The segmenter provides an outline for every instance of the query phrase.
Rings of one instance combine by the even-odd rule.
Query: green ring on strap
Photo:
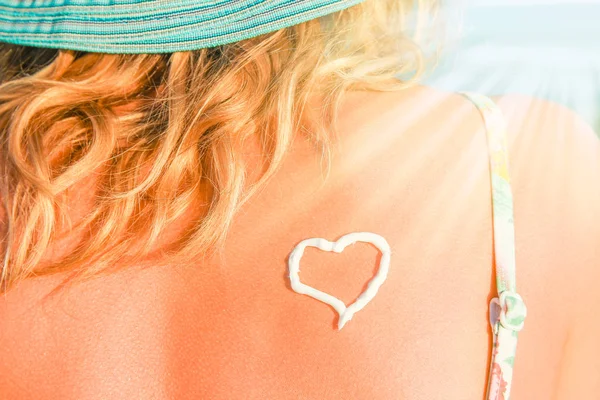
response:
[[[213,47],[254,37],[324,16],[353,6],[365,0],[0,0],[0,41],[29,46],[109,53],[165,53]]]
[[[522,298],[518,293],[506,290],[499,294],[499,303],[501,310],[499,320],[500,324],[505,328],[517,332],[522,330],[527,314],[527,309]]]

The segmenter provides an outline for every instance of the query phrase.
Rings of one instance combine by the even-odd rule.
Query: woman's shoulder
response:
[[[519,274],[525,275],[532,271],[538,279],[554,279],[565,284],[569,283],[571,289],[581,291],[590,280],[599,278],[600,218],[600,140],[590,125],[569,108],[553,102],[523,95],[506,95],[491,98],[501,111],[506,124],[506,134],[509,169],[514,202],[517,255],[531,254],[527,261],[539,260],[533,265],[518,265]],[[372,93],[354,101],[355,106],[344,114],[344,125],[358,144],[352,147],[368,167],[361,170],[361,175],[369,178],[357,182],[357,194],[363,185],[375,182],[377,186],[389,187],[390,206],[407,202],[407,193],[423,189],[419,201],[423,209],[433,196],[432,187],[443,201],[435,206],[452,206],[458,214],[462,206],[453,202],[459,196],[467,206],[463,218],[476,209],[489,209],[489,203],[482,203],[481,199],[488,201],[491,195],[489,183],[489,157],[483,118],[475,105],[464,96],[423,87],[416,87],[397,93]],[[346,157],[354,166],[357,157]],[[364,196],[370,196],[369,191],[363,191]],[[570,296],[574,301],[581,296]]]
[[[525,95],[514,94],[490,97],[500,110],[505,121],[509,168],[514,204],[518,274],[521,281],[531,280],[548,289],[568,291],[567,298],[548,293],[554,299],[560,299],[559,309],[581,308],[593,300],[600,301],[592,282],[597,282],[600,274],[600,139],[589,124],[568,107],[549,101]],[[483,117],[475,105],[464,96],[425,87],[416,87],[397,93],[372,93],[354,102],[361,107],[352,108],[351,118],[345,126],[359,133],[361,145],[355,146],[365,159],[370,155],[369,170],[377,168],[368,178],[383,186],[399,181],[412,182],[409,186],[397,188],[397,197],[391,194],[390,199],[405,201],[407,190],[418,188],[421,182],[425,189],[435,187],[448,206],[452,205],[451,199],[462,193],[471,193],[462,197],[471,210],[477,209],[480,199],[490,199],[488,152]],[[418,201],[428,201],[425,196]],[[521,256],[526,261],[518,263]]]
[[[537,318],[532,312],[528,319],[537,320],[549,318],[567,326],[563,352],[565,362],[561,362],[557,398],[585,398],[600,388],[600,381],[596,378],[600,372],[600,365],[594,355],[600,354],[600,347],[596,339],[600,333],[600,327],[593,304],[600,304],[600,296],[597,287],[600,277],[600,140],[590,125],[569,108],[553,102],[521,95],[509,95],[494,99],[506,118],[515,205],[515,219],[517,246],[517,262],[519,254],[529,252],[531,247],[538,255],[536,264],[520,266],[519,274],[531,289],[542,293],[546,301],[538,306]]]
[[[597,377],[600,372],[600,365],[594,355],[600,354],[600,346],[594,338],[600,336],[600,324],[595,315],[595,304],[600,304],[600,292],[596,289],[600,278],[600,140],[596,131],[573,110],[557,103],[525,95],[511,95],[490,97],[501,111],[505,122],[510,175],[514,201],[517,278],[519,290],[528,302],[529,316],[520,344],[522,348],[541,348],[533,344],[543,335],[548,338],[548,346],[555,346],[554,337],[564,344],[562,355],[568,362],[559,362],[559,398],[583,398],[600,389]],[[417,89],[412,101],[401,95],[383,95],[380,109],[397,110],[396,124],[401,127],[407,120],[420,121],[421,143],[438,149],[428,165],[435,170],[437,160],[443,160],[447,177],[454,179],[455,194],[448,192],[450,198],[466,191],[471,178],[482,164],[482,157],[488,157],[482,116],[471,102],[463,96],[429,89]],[[521,359],[515,385],[527,384],[519,381],[519,376],[528,376],[538,368],[542,353]],[[471,191],[474,195],[465,198],[467,202],[477,203],[481,196],[490,197],[488,185],[487,192]],[[401,154],[402,150],[392,146],[387,150],[392,154]],[[403,105],[408,105],[409,112],[401,112]],[[421,150],[420,157],[427,157],[427,152]],[[398,169],[402,169],[403,163],[398,162]]]
[[[514,194],[516,221],[537,221],[539,235],[552,239],[562,254],[569,259],[560,267],[566,274],[575,274],[580,267],[580,274],[596,274],[600,260],[596,251],[600,236],[600,139],[594,129],[575,112],[567,107],[553,102],[522,95],[510,95],[494,98],[495,102],[502,111],[507,124],[507,138],[512,186]],[[585,266],[591,270],[585,272]]]

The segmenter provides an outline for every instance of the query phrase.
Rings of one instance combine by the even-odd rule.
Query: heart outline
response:
[[[388,275],[391,256],[391,249],[386,240],[380,235],[368,232],[356,232],[342,236],[335,243],[322,238],[311,238],[301,241],[292,251],[288,259],[289,276],[292,289],[297,293],[309,296],[333,307],[339,316],[338,323],[338,331],[342,329],[347,322],[351,320],[355,313],[363,309],[375,296]],[[342,301],[334,296],[314,288],[301,282],[299,275],[300,261],[307,247],[314,247],[324,251],[340,253],[348,246],[357,242],[371,243],[381,252],[382,256],[375,276],[369,280],[366,289],[362,291],[356,300],[348,306]]]

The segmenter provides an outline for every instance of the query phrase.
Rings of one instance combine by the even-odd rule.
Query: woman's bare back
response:
[[[274,179],[239,212],[221,256],[200,261],[194,268],[167,266],[127,270],[67,289],[44,301],[39,300],[59,282],[60,276],[27,281],[0,300],[0,399],[266,399],[480,399],[484,397],[491,343],[487,309],[489,300],[495,295],[489,165],[484,127],[478,110],[464,98],[421,87],[398,93],[354,93],[347,98],[339,116],[340,143],[334,148],[332,168],[326,180],[320,156],[300,138]],[[593,319],[593,307],[600,299],[594,285],[600,277],[600,164],[600,146],[594,134],[564,107],[513,95],[499,100],[509,122],[509,153],[515,205],[517,281],[529,311],[518,345],[512,399],[589,399],[600,387],[599,344],[600,324]],[[333,240],[354,231],[372,231],[385,237],[393,249],[389,275],[376,297],[341,331],[336,330],[336,314],[330,307],[289,289],[286,258],[298,241],[314,236]],[[307,250],[301,266],[301,279],[349,303],[360,293],[377,266],[377,251],[360,243],[340,254]]]

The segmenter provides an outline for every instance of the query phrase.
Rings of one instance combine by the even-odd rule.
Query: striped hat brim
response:
[[[365,0],[19,0],[0,0],[0,41],[29,46],[109,53],[164,53],[213,47],[246,39],[268,33],[330,14],[355,5]]]

